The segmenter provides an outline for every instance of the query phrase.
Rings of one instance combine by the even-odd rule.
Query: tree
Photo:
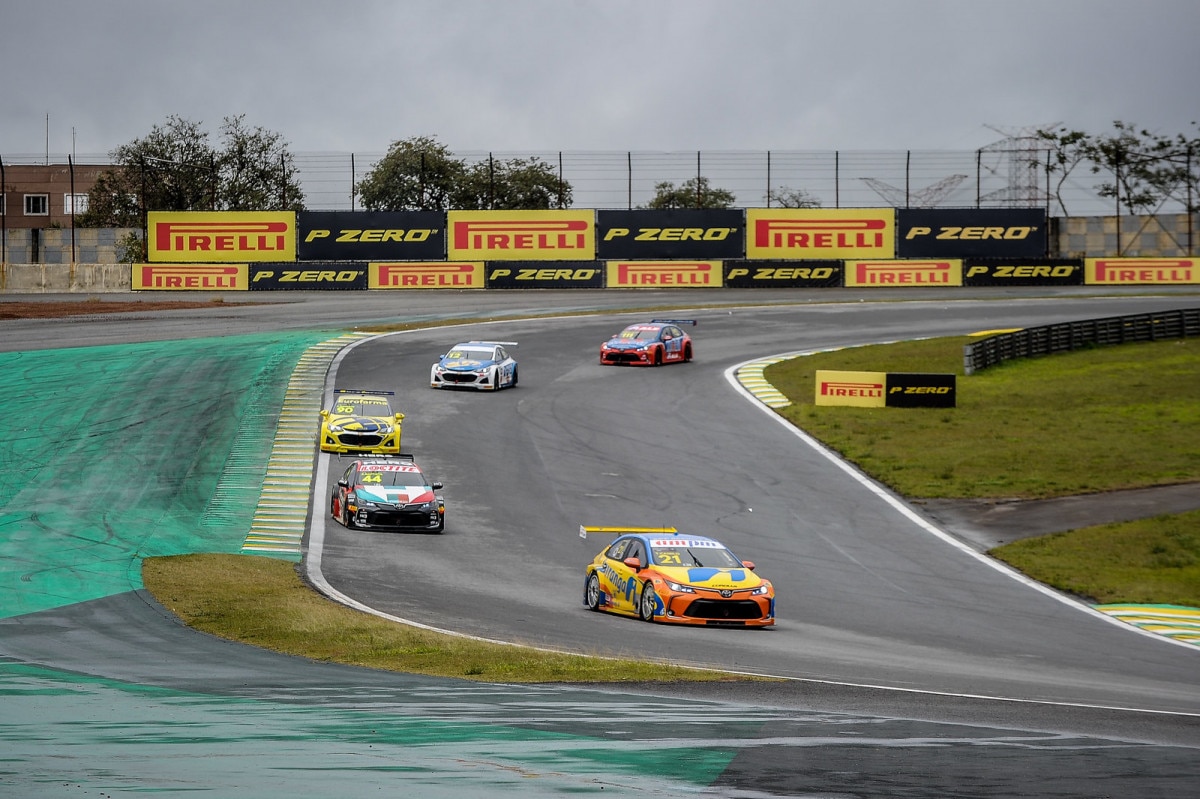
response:
[[[452,199],[464,181],[466,170],[462,162],[453,157],[446,146],[427,136],[421,136],[393,142],[387,153],[355,187],[365,209],[376,211],[424,210],[445,210],[452,206]]]
[[[736,200],[735,195],[727,190],[718,188],[711,188],[706,177],[697,177],[686,181],[678,187],[669,181],[656,184],[654,198],[643,208],[658,209],[722,209],[731,207]]]
[[[1089,138],[1087,134],[1081,131],[1061,128],[1057,130],[1039,129],[1033,134],[1048,145],[1049,151],[1044,167],[1048,177],[1057,174],[1053,195],[1065,216],[1070,216],[1062,196],[1062,190],[1074,169],[1088,158]]]
[[[773,203],[783,208],[817,208],[821,207],[820,201],[803,189],[794,190],[785,186],[778,189],[770,189],[766,197],[768,204]]]
[[[80,227],[143,227],[145,211],[235,210],[303,210],[303,194],[298,181],[293,159],[280,135],[261,128],[246,128],[244,116],[226,117],[221,127],[221,146],[214,147],[199,123],[171,115],[164,125],[156,125],[147,136],[117,148],[110,154],[115,167],[100,174],[89,195],[88,210],[75,220]]]
[[[464,180],[457,193],[455,207],[465,209],[537,210],[570,207],[572,200],[572,187],[558,176],[551,165],[536,158],[500,161],[490,158],[467,169]]]

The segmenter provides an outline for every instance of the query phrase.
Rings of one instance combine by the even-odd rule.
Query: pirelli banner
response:
[[[963,286],[1071,286],[1082,285],[1084,281],[1083,259],[1015,258],[1011,259],[966,259],[963,269]]]
[[[885,407],[956,407],[956,374],[893,373],[817,370],[815,377],[815,405],[834,406]]]
[[[1045,208],[933,209],[896,209],[897,243],[896,258],[1045,258],[1048,252],[1047,212]]]
[[[869,261],[847,260],[844,265],[845,273],[844,286],[849,287],[913,287],[962,286],[962,261],[958,259],[931,259],[927,260],[891,260]]]
[[[639,209],[635,210],[600,210],[596,211],[597,227],[597,258],[602,259],[635,259],[640,260],[685,259],[711,260],[716,259],[739,259],[745,256],[745,213],[736,209],[693,210],[677,209],[667,210]]]
[[[296,212],[151,212],[147,213],[147,260],[151,262],[198,263],[287,262],[296,260]]]
[[[895,237],[895,208],[795,209],[751,208],[745,210],[747,232],[746,259],[799,260],[865,259],[892,259],[896,258]]]
[[[297,259],[301,261],[425,261],[444,260],[446,256],[445,212],[436,211],[376,212],[354,211],[315,212],[303,211],[295,214],[298,233]]]
[[[501,261],[486,264],[486,286],[492,289],[541,289],[604,288],[604,265],[599,262],[576,262],[572,261],[552,262],[537,261],[533,262],[514,261],[510,262]]]
[[[1085,284],[1090,285],[1200,285],[1200,258],[1085,258]]]
[[[249,289],[250,268],[247,264],[133,263],[131,267],[131,291],[245,291]]]
[[[447,225],[449,232],[447,257],[453,261],[591,261],[596,259],[595,231],[595,210],[484,211],[452,211],[447,212]]]

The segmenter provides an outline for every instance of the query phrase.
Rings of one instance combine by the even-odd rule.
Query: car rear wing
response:
[[[579,525],[579,535],[582,539],[586,539],[588,533],[601,534],[609,534],[618,535],[628,533],[674,533],[679,532],[673,527],[636,527],[622,526],[618,527],[610,526],[591,526]]]
[[[374,390],[354,389],[338,388],[333,390],[335,394],[348,393],[354,394],[375,395],[380,395],[395,396],[395,391]]]
[[[415,464],[415,456],[410,453],[376,453],[350,452],[348,453],[339,453],[338,457],[342,460],[347,459],[366,461],[380,461],[384,462],[393,461],[399,461],[413,463]]]
[[[492,341],[472,340],[464,343],[466,344],[483,345],[492,346],[490,345],[509,346],[519,346],[517,341]]]
[[[693,319],[652,319],[650,323],[658,323],[697,326],[697,320]]]

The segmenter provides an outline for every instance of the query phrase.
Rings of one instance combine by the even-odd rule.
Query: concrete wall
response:
[[[118,262],[118,242],[129,233],[141,233],[136,229],[104,228],[75,228],[74,233],[74,258],[72,258],[72,232],[70,228],[45,228],[41,229],[7,229],[3,237],[5,245],[0,261],[8,265],[21,264],[69,264],[73,263],[114,264]]]
[[[1186,257],[1200,255],[1200,215],[1164,214],[1155,216],[1135,216],[1075,217],[1051,219],[1050,253],[1063,258],[1120,256],[1127,257]],[[1192,226],[1190,252],[1188,230],[1189,220]]]

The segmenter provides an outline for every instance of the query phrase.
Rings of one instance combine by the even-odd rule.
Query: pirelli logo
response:
[[[895,215],[893,209],[748,209],[746,213],[750,237],[747,246],[747,257],[753,259],[895,258]]]
[[[692,288],[721,287],[721,261],[607,261],[606,266],[606,288],[664,288],[687,287]]]
[[[368,263],[368,289],[480,289],[485,287],[484,263],[480,262],[418,262],[376,263]]]
[[[144,290],[192,291],[246,291],[249,286],[249,264],[132,264],[131,289],[135,291]]]
[[[296,228],[294,212],[150,212],[147,217],[148,233],[148,260],[155,262],[175,261],[194,262],[284,262],[296,260]]]
[[[818,370],[815,377],[815,395],[814,404],[819,405],[844,405],[868,407],[882,407],[886,405],[885,395],[886,373]]]
[[[960,258],[940,260],[859,261],[847,261],[845,269],[845,286],[850,287],[962,286],[962,262]]]
[[[1195,284],[1200,283],[1200,258],[1126,258],[1108,259],[1085,259],[1085,284],[1114,285],[1150,285]]]
[[[496,212],[449,211],[448,216],[449,241],[448,252],[450,260],[595,260],[595,231],[594,212],[562,211],[516,211]]]

